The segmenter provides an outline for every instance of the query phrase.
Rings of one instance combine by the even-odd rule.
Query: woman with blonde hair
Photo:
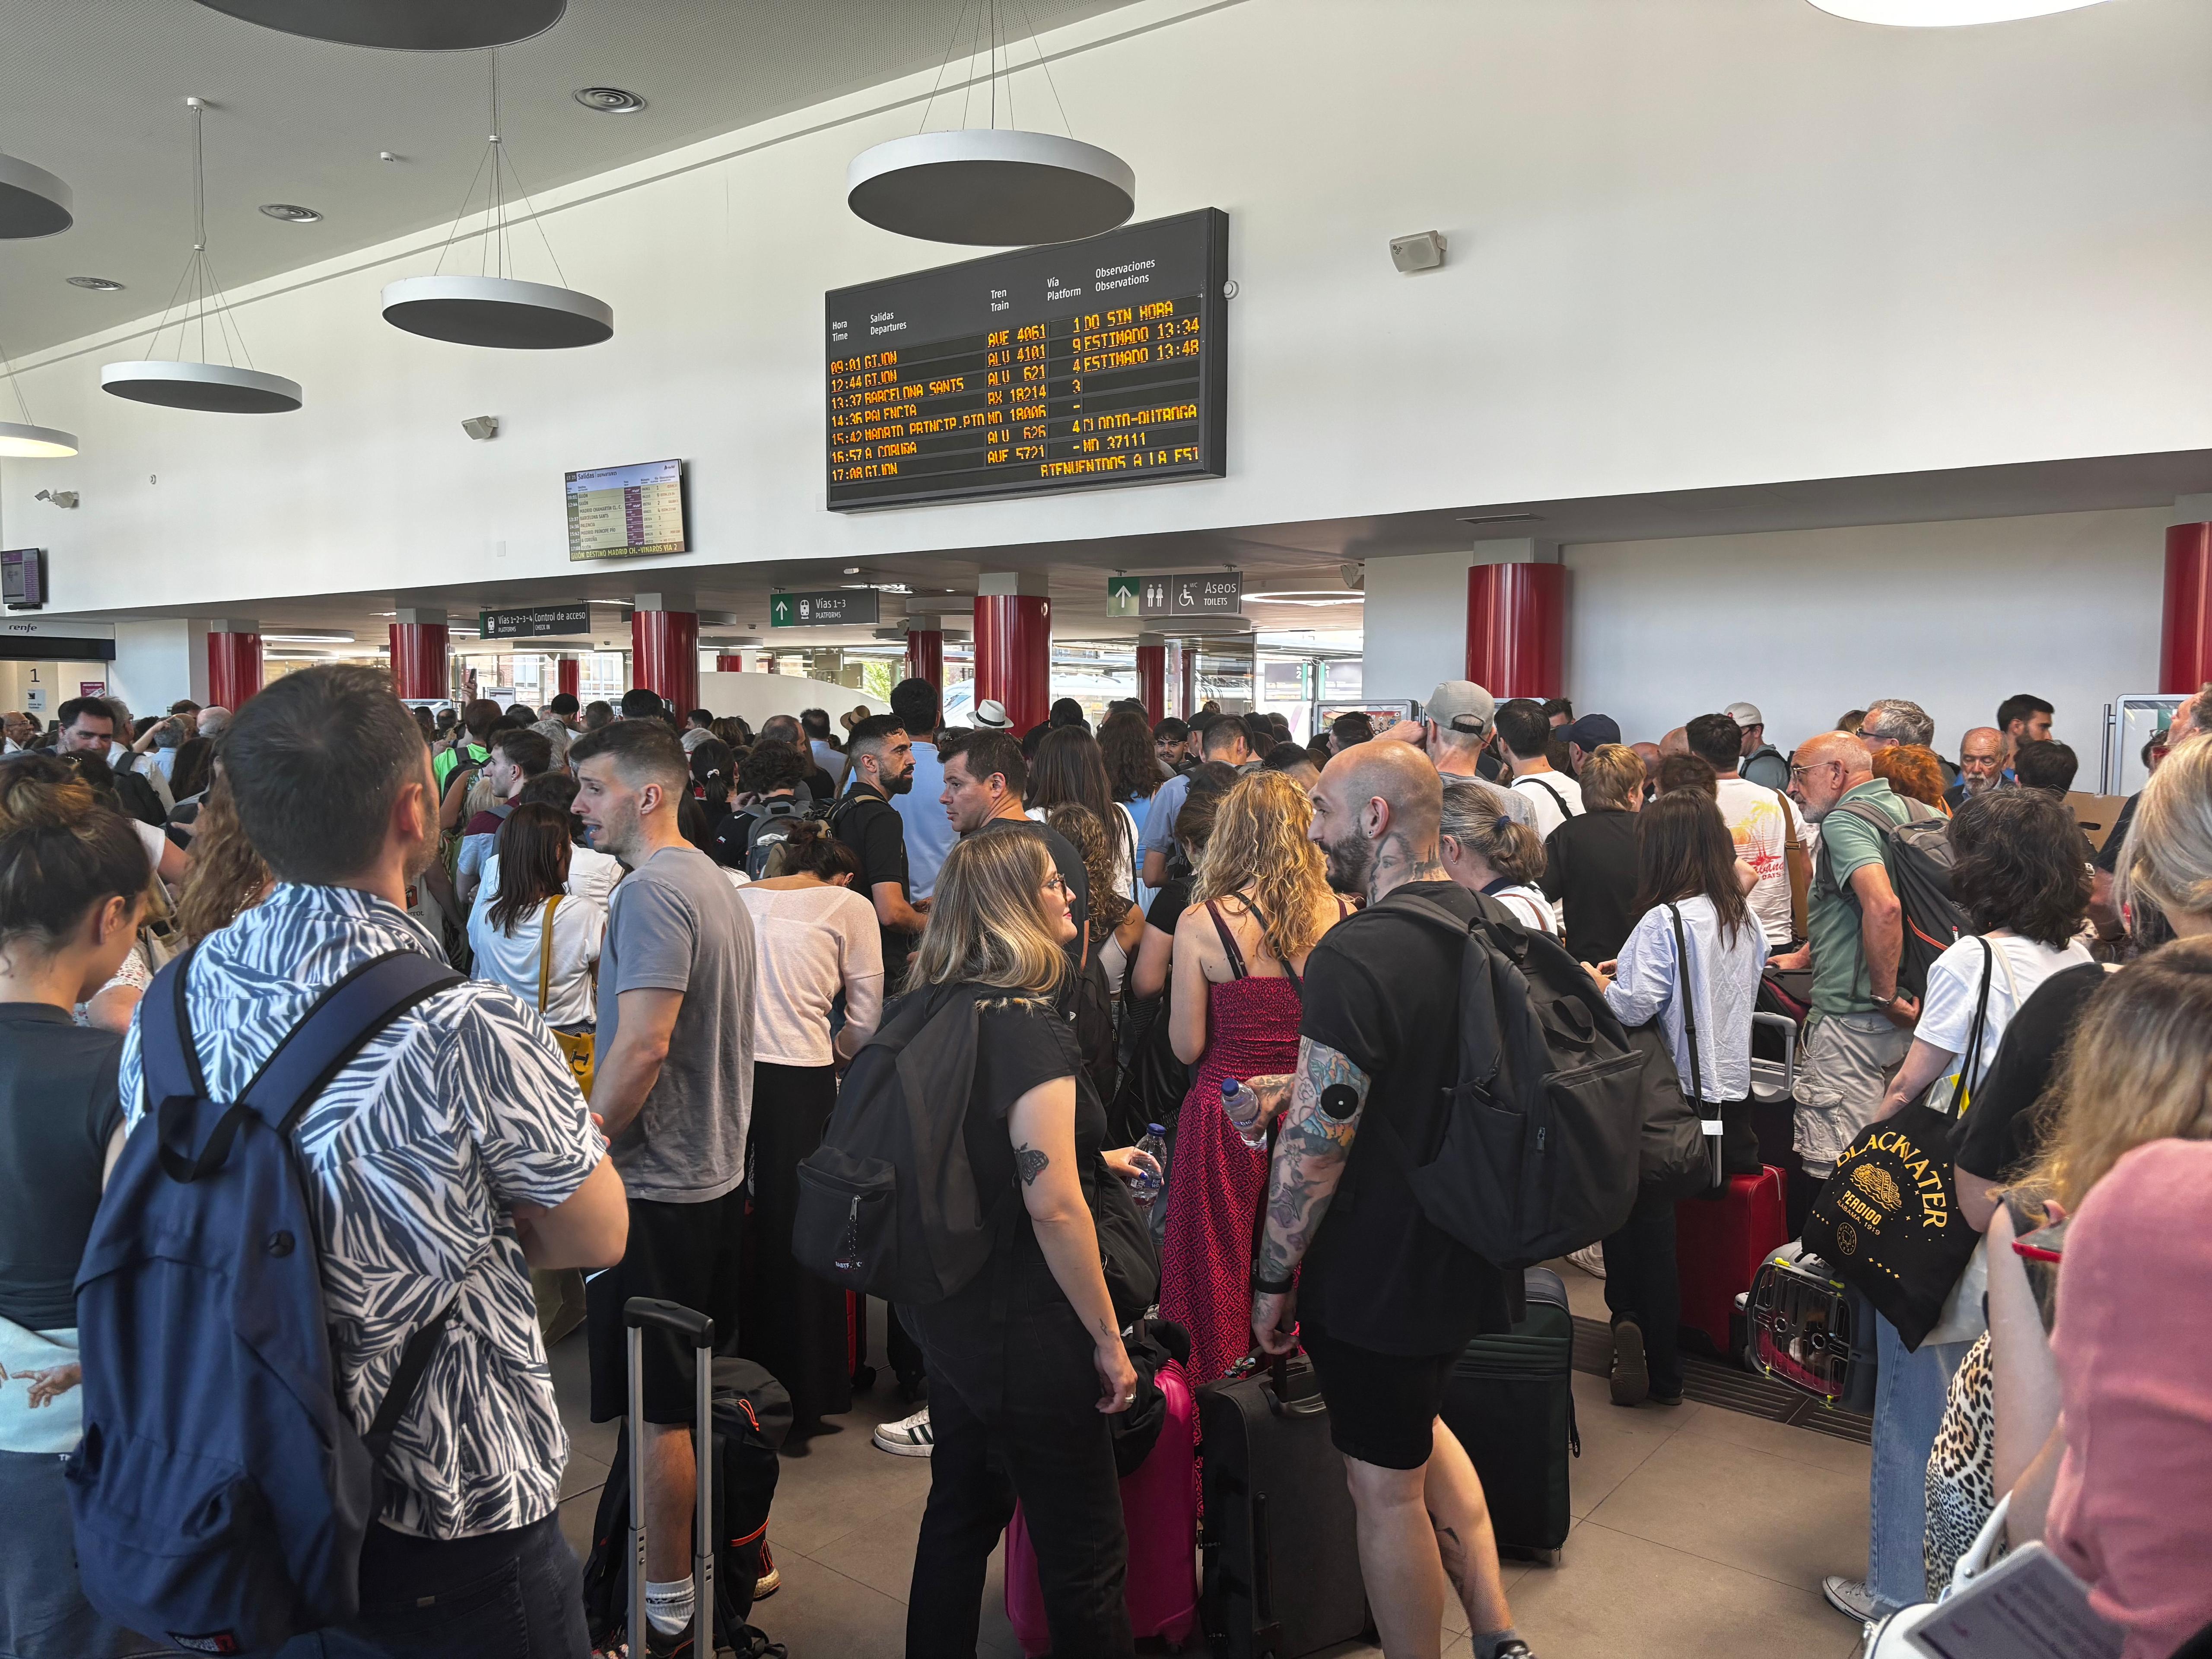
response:
[[[989,1222],[1012,1231],[1009,1253],[945,1300],[900,1311],[924,1348],[931,1382],[932,1486],[914,1560],[905,1650],[913,1656],[975,1654],[988,1559],[1020,1499],[1033,1546],[1055,1653],[1129,1655],[1133,1639],[1123,1590],[1127,1550],[1108,1416],[1127,1411],[1136,1398],[1136,1376],[1118,1334],[1124,1320],[1109,1292],[1095,1218],[1107,1204],[1127,1205],[1119,1183],[1150,1160],[1129,1149],[1105,1150],[1106,1118],[1056,1001],[1069,966],[1063,947],[1078,936],[1067,893],[1042,837],[1023,824],[985,829],[955,843],[939,874],[930,915],[890,1020],[921,997],[933,1012],[964,996],[975,1008],[975,1067],[965,1097],[932,1103],[963,1118],[963,1140]]]
[[[1496,898],[1522,926],[1554,935],[1559,931],[1551,904],[1539,884],[1547,869],[1545,847],[1533,830],[1510,815],[1494,787],[1478,780],[1455,777],[1445,779],[1439,843],[1442,863],[1456,885]]]
[[[1224,1079],[1249,1082],[1281,1078],[1295,1070],[1303,1010],[1302,969],[1323,932],[1348,913],[1348,903],[1329,890],[1321,851],[1307,838],[1313,811],[1309,797],[1282,773],[1264,771],[1242,777],[1223,798],[1174,939],[1169,1034],[1176,1056],[1194,1069],[1178,1119],[1163,1261],[1162,1313],[1190,1333],[1189,1375],[1198,1382],[1214,1381],[1250,1350],[1249,1267],[1253,1222],[1263,1196],[1268,1164],[1265,1150],[1249,1147],[1221,1108]]]

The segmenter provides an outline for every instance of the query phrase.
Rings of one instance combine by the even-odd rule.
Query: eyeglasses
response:
[[[1841,763],[1833,760],[1826,762],[1790,766],[1789,775],[1793,782],[1798,781],[1813,770],[1829,766],[1838,766]]]
[[[1061,876],[1056,872],[1047,879],[1043,886],[1044,891],[1057,891],[1064,895],[1071,895],[1072,890]]]

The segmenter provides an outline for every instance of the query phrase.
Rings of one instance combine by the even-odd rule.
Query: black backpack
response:
[[[778,798],[752,807],[734,809],[725,817],[712,840],[709,854],[723,866],[744,871],[749,879],[758,880],[781,872],[768,867],[774,855],[782,849],[794,823],[806,818],[824,816],[789,799]]]
[[[1929,969],[1948,947],[1976,931],[1951,896],[1951,877],[1957,858],[1949,839],[1949,820],[1918,800],[1903,798],[1911,817],[1899,825],[1878,807],[1865,802],[1840,802],[1836,809],[1875,828],[1881,838],[1886,870],[1902,908],[1902,941],[1897,977],[1897,988],[1916,999],[1924,995]],[[1845,884],[1835,883],[1832,864],[1829,880],[1856,908],[1856,896]]]
[[[1419,1164],[1393,1125],[1379,1115],[1366,1123],[1408,1170],[1409,1185],[1431,1224],[1498,1267],[1517,1270],[1606,1238],[1626,1224],[1640,1188],[1645,1060],[1583,968],[1553,938],[1522,928],[1494,899],[1470,894],[1478,908],[1469,920],[1426,896],[1407,893],[1382,901],[1463,939],[1458,1027],[1460,1059],[1442,1140],[1432,1159]]]
[[[903,1305],[930,1306],[961,1290],[988,1263],[996,1240],[964,1144],[965,1103],[975,1077],[980,988],[938,988],[896,997],[848,1069],[821,1146],[799,1162],[792,1254],[800,1267],[834,1284]]]

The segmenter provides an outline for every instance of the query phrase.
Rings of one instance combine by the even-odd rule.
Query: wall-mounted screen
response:
[[[28,610],[43,608],[46,596],[44,550],[27,549],[0,552],[0,603],[11,609]]]
[[[689,552],[683,485],[683,462],[672,459],[568,473],[566,477],[568,533],[572,561]]]
[[[827,297],[828,507],[840,510],[1224,475],[1227,215],[1210,209],[1125,228],[1097,237],[978,259],[830,292]]]

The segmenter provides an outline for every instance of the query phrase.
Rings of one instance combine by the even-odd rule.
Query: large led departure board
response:
[[[979,259],[829,293],[827,299],[828,506],[843,510],[1224,474],[1227,215],[1212,208],[1123,228],[1097,237]]]

